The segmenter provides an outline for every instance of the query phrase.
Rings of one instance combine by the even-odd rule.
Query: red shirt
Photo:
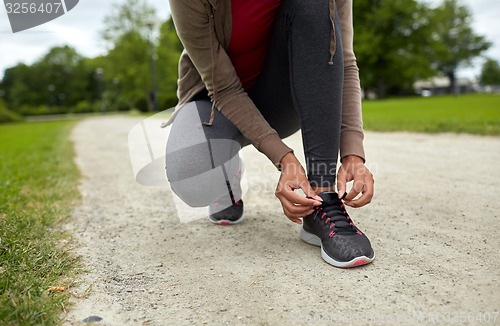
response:
[[[232,28],[231,37],[227,52],[239,77],[244,89],[247,89],[255,86],[258,77],[263,69],[270,41],[272,30],[280,0],[231,0],[232,22]]]

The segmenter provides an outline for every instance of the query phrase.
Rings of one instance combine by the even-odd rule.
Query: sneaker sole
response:
[[[321,247],[321,255],[323,259],[328,263],[336,267],[343,268],[349,268],[363,265],[371,263],[375,258],[375,253],[372,258],[364,256],[357,257],[347,262],[337,261],[328,255],[323,249],[321,241],[319,237],[306,231],[302,227],[300,234],[301,239],[305,242],[312,245]]]
[[[243,221],[245,213],[243,212],[242,216],[236,220],[232,221],[233,220],[224,220],[226,219],[217,220],[213,219],[210,215],[209,217],[209,220],[213,223],[219,225],[230,225],[237,224]]]

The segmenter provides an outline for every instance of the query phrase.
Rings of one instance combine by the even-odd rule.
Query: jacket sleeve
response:
[[[180,39],[188,55],[203,81],[215,105],[223,115],[227,117],[254,146],[268,157],[275,165],[279,164],[283,156],[292,151],[289,147],[282,142],[277,133],[267,122],[243,89],[235,70],[229,57],[217,38],[213,26],[213,13],[205,0],[170,0],[170,7],[173,20]]]
[[[361,102],[361,92],[359,76],[359,71],[353,49],[353,35],[352,0],[336,0],[337,9],[341,25],[342,40],[344,63],[343,109],[342,118],[340,152],[341,158],[350,155],[360,156],[365,161],[365,155],[363,145],[364,134],[363,129]]]

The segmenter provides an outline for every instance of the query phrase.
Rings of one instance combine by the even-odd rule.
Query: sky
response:
[[[114,5],[124,3],[126,0],[81,0],[76,7],[64,15],[50,22],[28,30],[16,33],[12,33],[5,6],[0,5],[0,78],[4,77],[3,72],[6,68],[14,66],[21,62],[31,64],[45,55],[51,47],[69,45],[73,47],[82,55],[88,57],[94,57],[106,53],[106,45],[102,40],[100,33],[104,27],[105,17],[113,13]],[[500,62],[500,20],[498,16],[500,12],[500,0],[461,0],[461,3],[471,9],[473,20],[473,27],[476,33],[483,35],[494,45],[484,54]],[[167,19],[170,14],[168,0],[157,1],[149,0],[150,4],[157,9],[158,24]],[[473,67],[459,70],[458,75],[464,77],[473,78],[479,75],[483,59],[475,59]],[[442,0],[422,0],[433,6],[438,5]]]

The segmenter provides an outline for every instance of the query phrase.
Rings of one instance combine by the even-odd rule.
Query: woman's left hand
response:
[[[354,207],[361,207],[371,202],[374,194],[374,179],[372,174],[365,165],[362,158],[353,155],[351,156],[347,156],[342,159],[342,164],[337,175],[337,187],[339,199],[343,196],[346,191],[346,183],[352,181],[353,181],[353,186],[345,198],[344,203],[349,206]],[[359,193],[363,193],[359,198],[355,199]]]

